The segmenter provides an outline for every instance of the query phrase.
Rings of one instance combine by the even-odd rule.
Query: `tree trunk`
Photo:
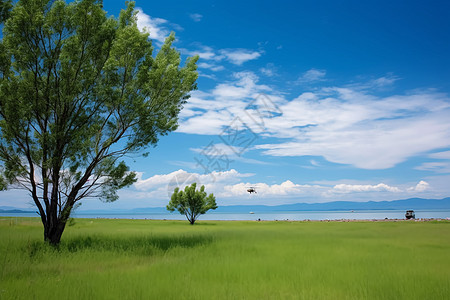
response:
[[[67,222],[69,218],[72,208],[73,207],[66,204],[66,206],[63,210],[59,215],[55,212],[54,214],[51,213],[47,215],[46,221],[44,224],[44,241],[54,246],[58,246],[60,242],[63,233]]]
[[[44,229],[44,241],[47,242],[52,245],[55,246],[59,245],[60,241],[66,225],[67,220],[65,221],[58,220],[51,225],[47,224]]]

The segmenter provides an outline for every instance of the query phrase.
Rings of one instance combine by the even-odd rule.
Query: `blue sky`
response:
[[[159,1],[135,1],[138,9],[138,26],[143,30],[148,30],[157,48],[171,31],[176,32],[176,47],[184,57],[200,54],[198,87],[180,115],[180,126],[176,132],[163,137],[147,158],[136,156],[128,161],[133,170],[138,172],[139,180],[134,186],[119,193],[120,199],[114,203],[104,205],[97,199],[85,200],[83,209],[127,208],[165,206],[175,185],[197,181],[216,195],[218,205],[255,204],[275,205],[302,202],[393,200],[413,197],[440,198],[450,196],[450,27],[449,1],[392,1],[363,1],[192,1],[169,2]],[[8,191],[1,194],[0,205],[30,207],[30,202],[22,192]],[[125,4],[121,1],[105,1],[104,8],[116,17]],[[247,186],[257,186],[258,194],[246,194]]]

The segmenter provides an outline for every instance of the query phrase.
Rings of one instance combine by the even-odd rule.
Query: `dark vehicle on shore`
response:
[[[415,219],[415,214],[414,210],[407,210],[405,215],[406,219]]]

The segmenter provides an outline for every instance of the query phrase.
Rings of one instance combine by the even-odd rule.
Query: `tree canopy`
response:
[[[184,191],[180,191],[178,187],[175,189],[170,201],[166,208],[172,212],[176,210],[181,214],[185,215],[192,226],[201,214],[205,214],[208,210],[212,209],[214,210],[218,207],[216,203],[214,195],[212,194],[207,195],[204,184],[201,186],[200,190],[196,190],[196,183],[192,183],[192,185],[185,187]]]
[[[3,37],[0,43],[0,188],[16,187],[28,190],[44,225],[44,239],[58,245],[66,223],[75,204],[87,197],[99,197],[105,201],[115,201],[118,197],[116,191],[136,181],[135,173],[131,172],[122,158],[129,153],[143,153],[147,147],[156,145],[160,136],[166,135],[177,128],[178,115],[190,92],[196,88],[196,62],[199,57],[189,57],[182,67],[180,53],[171,46],[175,38],[173,32],[166,40],[156,55],[148,33],[139,31],[133,2],[129,2],[118,18],[108,17],[102,6],[102,1],[84,0],[70,2],[46,0],[18,0],[11,9],[2,11]]]
[[[12,8],[12,4],[11,0],[0,0],[0,22],[4,22],[9,16],[10,9]]]

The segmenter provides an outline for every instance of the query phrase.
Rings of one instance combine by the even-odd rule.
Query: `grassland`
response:
[[[450,222],[254,222],[238,222],[200,221],[192,227],[185,221],[115,220],[99,220],[77,219],[75,225],[67,227],[60,249],[54,249],[42,243],[42,229],[38,218],[0,218],[0,299],[447,299],[450,292]]]

